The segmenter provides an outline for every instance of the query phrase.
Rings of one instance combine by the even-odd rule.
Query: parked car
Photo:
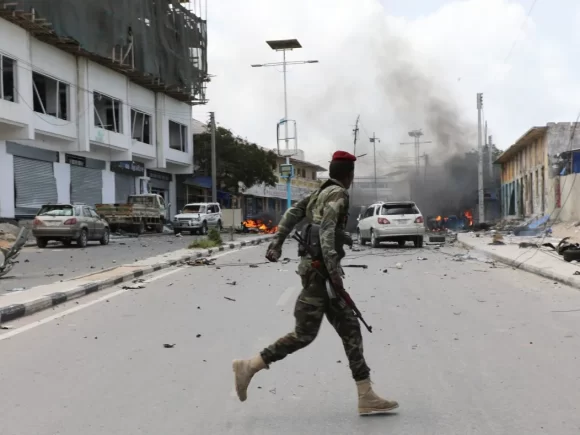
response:
[[[222,226],[222,215],[219,203],[189,203],[174,217],[173,224],[174,233],[179,234],[185,231],[190,233],[207,234],[209,226],[217,227],[221,232]]]
[[[46,247],[49,241],[60,241],[66,246],[70,246],[74,240],[79,247],[85,248],[89,241],[99,241],[103,245],[109,244],[110,236],[110,231],[109,224],[96,213],[95,209],[84,204],[48,204],[43,206],[37,214],[33,222],[33,234],[36,239],[38,247],[42,248]]]
[[[357,234],[360,244],[363,245],[370,240],[372,247],[378,247],[381,242],[388,241],[398,242],[399,246],[404,246],[407,241],[413,241],[415,247],[422,247],[425,233],[425,226],[423,216],[416,204],[411,201],[404,201],[400,202],[379,202],[369,206],[359,220],[357,227]]]

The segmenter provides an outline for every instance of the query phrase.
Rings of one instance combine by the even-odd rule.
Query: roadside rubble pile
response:
[[[7,223],[0,223],[0,248],[7,248],[11,247],[14,242],[16,241],[16,237],[19,233],[19,229],[17,226]]]

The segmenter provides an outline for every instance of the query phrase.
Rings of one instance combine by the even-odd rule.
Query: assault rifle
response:
[[[351,308],[354,314],[370,333],[372,333],[372,326],[368,325],[364,319],[360,311],[348,293],[344,288],[337,289],[332,283],[327,276],[324,275],[321,271],[321,262],[315,259],[312,247],[295,231],[292,238],[298,242],[309,254],[313,258],[312,267],[319,276],[324,279],[326,285],[330,287],[339,298],[343,300],[346,305]]]

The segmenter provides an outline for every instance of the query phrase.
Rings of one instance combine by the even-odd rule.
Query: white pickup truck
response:
[[[216,227],[220,232],[222,228],[222,213],[219,203],[189,203],[175,216],[172,222],[175,234],[179,234],[183,232],[202,234],[207,234],[209,227]]]

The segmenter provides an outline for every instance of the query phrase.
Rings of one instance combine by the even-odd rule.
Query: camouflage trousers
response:
[[[352,310],[335,300],[331,301],[327,293],[324,281],[317,275],[311,272],[305,276],[302,276],[303,289],[296,302],[294,313],[296,322],[294,331],[282,337],[261,352],[261,356],[267,365],[280,360],[312,343],[317,336],[324,316],[328,319],[342,340],[354,381],[360,381],[369,378],[370,370],[365,361],[363,353],[363,343],[361,331],[358,319],[354,315]]]

